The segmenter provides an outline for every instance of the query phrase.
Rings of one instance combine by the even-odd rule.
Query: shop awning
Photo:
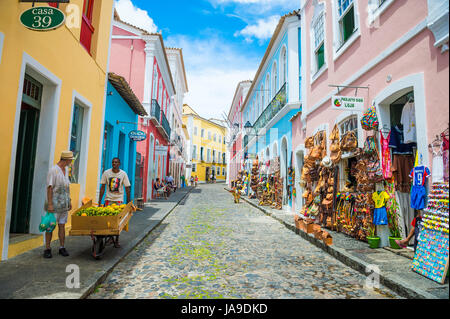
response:
[[[119,93],[121,96],[134,112],[135,113],[141,116],[146,116],[148,115],[141,103],[130,87],[126,80],[121,76],[111,72],[107,74],[110,82]]]

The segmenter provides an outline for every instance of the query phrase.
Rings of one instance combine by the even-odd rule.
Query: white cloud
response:
[[[186,69],[189,91],[186,95],[184,102],[188,104],[196,110],[202,117],[209,118],[217,118],[222,119],[221,113],[228,113],[237,86],[240,81],[247,80],[253,80],[258,64],[258,60],[246,57],[243,53],[229,45],[222,39],[215,37],[203,40],[190,38],[185,36],[178,36],[176,37],[169,37],[166,42],[170,46],[174,46],[182,48]]]
[[[237,32],[233,35],[237,36],[241,35],[244,36],[247,42],[250,42],[253,37],[261,41],[263,41],[271,38],[276,27],[280,19],[280,15],[275,15],[265,19],[259,19],[255,24],[246,26],[243,30]]]
[[[115,7],[118,13],[121,20],[143,29],[151,33],[156,33],[158,29],[153,20],[149,15],[148,12],[137,7],[129,0],[115,0]]]

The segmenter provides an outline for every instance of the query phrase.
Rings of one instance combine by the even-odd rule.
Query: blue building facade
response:
[[[289,186],[288,168],[292,166],[292,124],[290,119],[301,111],[301,80],[300,19],[296,11],[282,17],[275,31],[254,79],[242,108],[243,116],[243,122],[253,127],[248,135],[244,136],[244,155],[249,159],[244,158],[244,166],[250,173],[252,160],[257,155],[263,166],[270,167],[269,163],[280,160],[280,174],[284,181],[283,194],[283,210],[290,210],[292,206],[292,190]]]
[[[107,92],[103,141],[101,167],[102,173],[111,167],[112,159],[118,157],[121,162],[121,169],[127,173],[131,184],[131,194],[134,194],[134,190],[139,180],[136,180],[136,169],[140,169],[136,165],[136,144],[141,142],[130,139],[129,134],[132,130],[137,130],[139,115],[143,116],[147,115],[143,107],[123,77],[110,73],[107,88]]]

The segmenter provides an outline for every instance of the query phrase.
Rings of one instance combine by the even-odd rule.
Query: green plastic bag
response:
[[[54,215],[54,213],[47,212],[46,215],[41,217],[41,222],[39,226],[40,233],[45,231],[48,232],[52,232],[56,226],[56,219]]]

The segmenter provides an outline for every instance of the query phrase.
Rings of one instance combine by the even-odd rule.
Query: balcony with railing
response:
[[[151,104],[150,117],[156,119],[157,123],[161,122],[160,121],[160,118],[161,110],[160,106],[157,100],[153,99],[152,98]]]
[[[275,96],[269,104],[264,110],[255,122],[253,126],[257,132],[268,124],[282,108],[286,105],[287,101],[286,82],[275,95]]]
[[[161,113],[161,123],[162,127],[164,130],[167,137],[170,138],[171,130],[169,122],[166,117],[164,113]]]

